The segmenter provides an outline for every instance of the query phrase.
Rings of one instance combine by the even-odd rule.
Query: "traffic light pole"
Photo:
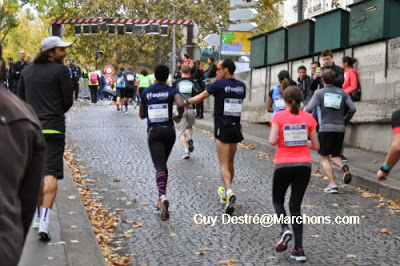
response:
[[[98,46],[96,42],[95,47],[95,70],[97,70],[98,55]]]

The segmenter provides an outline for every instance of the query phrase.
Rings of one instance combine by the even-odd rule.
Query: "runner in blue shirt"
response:
[[[224,187],[219,187],[218,192],[221,202],[225,203],[225,213],[232,215],[234,208],[233,204],[236,200],[236,196],[231,187],[234,175],[234,158],[237,148],[237,144],[243,140],[240,121],[243,103],[246,93],[246,87],[244,83],[234,78],[234,74],[236,67],[234,63],[231,59],[225,59],[218,64],[217,70],[221,79],[216,81],[208,86],[206,90],[198,95],[185,101],[185,105],[200,103],[211,95],[215,96],[214,113],[214,124],[217,151],[218,155],[222,179],[224,183]]]
[[[141,102],[139,115],[143,119],[147,118],[148,130],[148,143],[151,155],[156,171],[156,180],[159,194],[159,198],[157,202],[157,207],[160,211],[162,220],[165,221],[169,219],[169,201],[166,196],[166,191],[168,176],[167,161],[175,141],[176,137],[173,120],[178,123],[182,117],[184,110],[184,106],[183,99],[178,90],[169,86],[166,84],[169,74],[169,68],[164,65],[160,65],[155,68],[154,72],[156,83],[145,89],[141,95]],[[176,103],[179,115],[174,117],[172,116],[173,102]]]

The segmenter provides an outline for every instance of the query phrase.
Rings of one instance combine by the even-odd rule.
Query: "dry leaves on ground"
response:
[[[246,143],[240,143],[237,145],[241,148],[250,150],[254,150],[254,146],[252,144]]]
[[[93,186],[96,180],[86,179],[82,178],[86,171],[86,167],[78,165],[75,156],[67,146],[65,154],[64,154],[73,177],[73,179],[77,186],[89,219],[92,224],[93,230],[96,236],[96,239],[101,249],[103,255],[108,265],[127,266],[130,262],[129,257],[119,255],[114,252],[119,247],[111,247],[114,245],[114,229],[121,220],[120,216],[111,213],[110,208],[103,207],[101,203],[97,202],[99,193],[85,185],[86,182]],[[123,234],[123,237],[131,237],[131,235],[128,231]],[[119,178],[114,178],[113,182],[120,182]],[[123,211],[123,209],[116,209],[116,213]],[[71,243],[78,243],[78,240],[71,240]],[[102,192],[107,191],[107,189],[97,190],[97,191]],[[94,159],[98,159],[98,156],[91,158]]]
[[[379,233],[386,234],[390,235],[393,234],[393,231],[389,229],[385,228],[381,228],[383,229],[380,229]]]
[[[233,266],[234,264],[234,259],[230,257],[231,258],[229,258],[225,260],[218,260],[218,264],[221,265]]]

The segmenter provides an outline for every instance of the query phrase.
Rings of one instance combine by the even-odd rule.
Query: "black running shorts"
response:
[[[127,98],[133,98],[136,91],[135,89],[137,88],[134,87],[126,87],[124,90],[124,97]]]
[[[117,86],[116,91],[116,97],[119,97],[124,98],[125,97],[124,94],[124,88],[118,88]]]
[[[63,179],[63,160],[65,141],[65,134],[44,134],[47,146],[47,154],[45,170],[44,175],[52,175],[57,177],[57,179]]]
[[[241,124],[239,123],[234,123],[236,124],[221,127],[216,129],[215,132],[215,138],[225,143],[238,143],[242,141],[244,139],[241,130]]]
[[[318,137],[320,145],[319,155],[326,156],[331,155],[332,157],[336,157],[340,156],[341,149],[342,147],[345,134],[344,132],[319,132]]]

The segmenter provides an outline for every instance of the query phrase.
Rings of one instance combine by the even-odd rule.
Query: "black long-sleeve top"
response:
[[[43,129],[60,131],[61,133],[65,133],[65,114],[73,104],[73,91],[74,87],[70,75],[68,68],[62,64],[61,64],[50,61],[46,63],[39,64],[34,63],[28,66],[22,71],[20,81],[18,87],[18,95],[33,107],[39,118]]]

